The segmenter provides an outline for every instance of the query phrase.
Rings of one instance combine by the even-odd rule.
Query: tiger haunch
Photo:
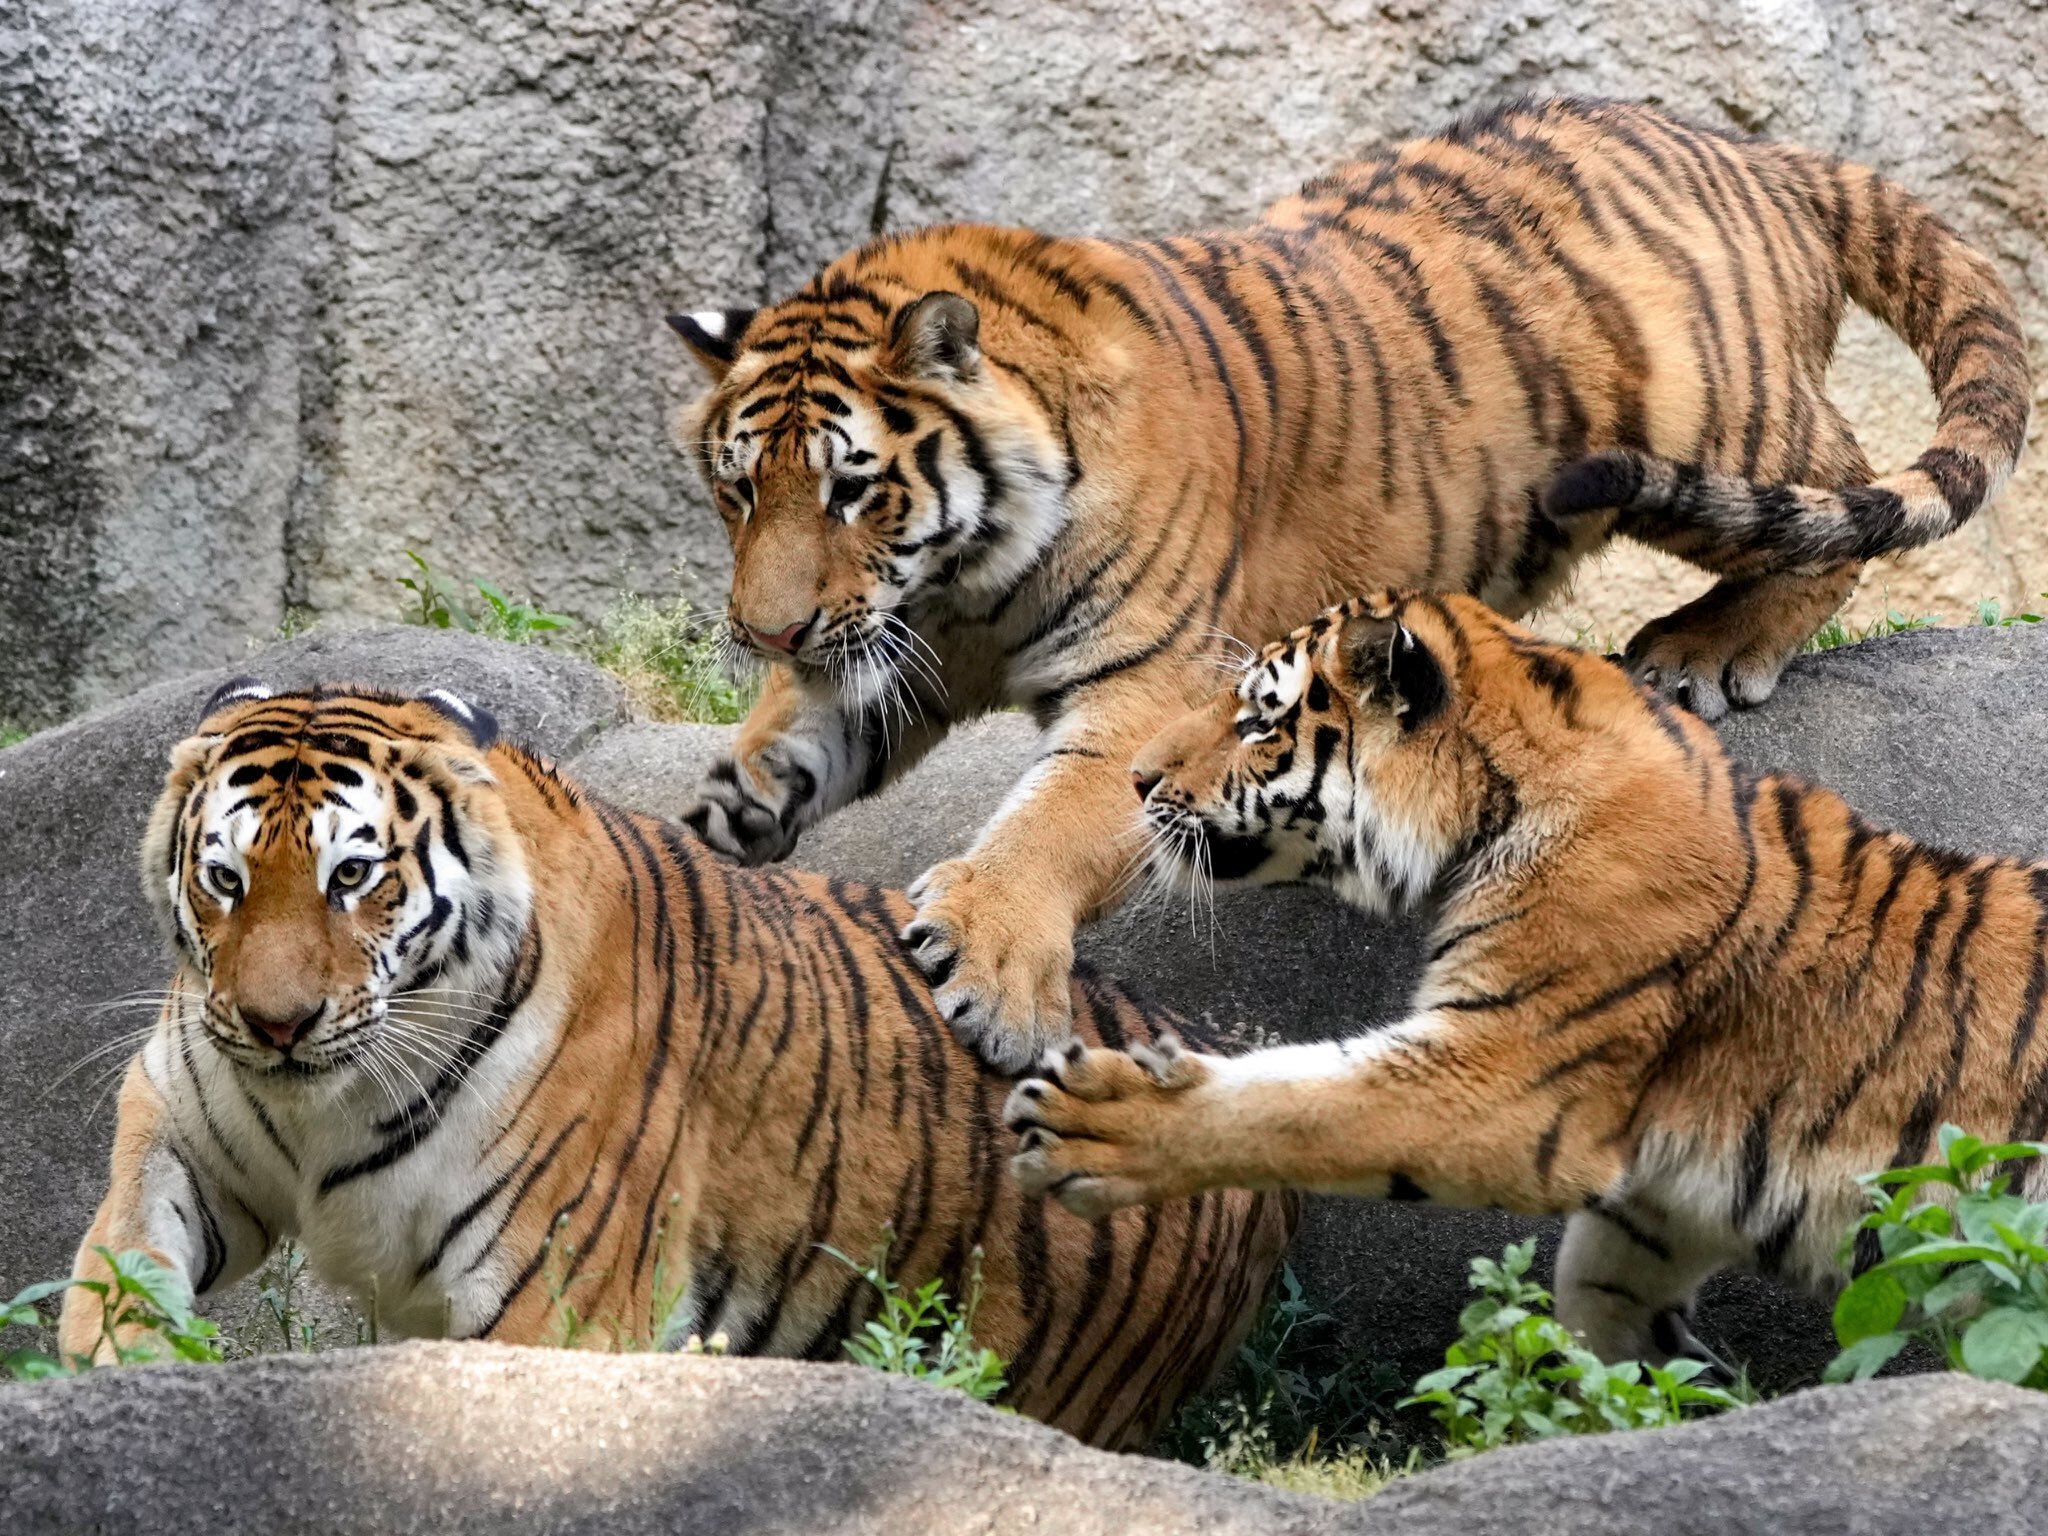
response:
[[[1824,385],[1844,304],[1865,303],[1918,346],[1942,397],[1943,425],[1912,486],[1944,488],[1952,514],[1992,493],[2026,416],[2026,368],[2010,300],[1990,267],[1885,181],[1821,154],[1729,136],[1622,102],[1509,103],[1313,181],[1248,227],[1148,240],[1062,239],[1018,229],[953,224],[884,238],[836,260],[791,298],[764,308],[673,317],[713,382],[681,415],[679,437],[704,475],[733,547],[730,641],[772,663],[764,692],[689,818],[717,848],[751,863],[784,857],[812,823],[901,775],[958,722],[1006,705],[1029,709],[1046,732],[1043,753],[972,847],[919,881],[913,941],[947,1021],[987,1059],[1018,1068],[1064,1035],[1073,928],[1121,898],[1134,849],[1121,837],[1131,754],[1206,691],[1232,636],[1263,640],[1344,594],[1391,582],[1475,594],[1512,615],[1545,601],[1615,520],[1550,510],[1542,495],[1562,467],[1619,452],[1751,481],[1859,487],[1871,469]],[[1706,717],[1768,697],[1785,662],[1851,591],[1854,549],[1829,546],[1791,571],[1773,529],[1736,518],[1721,539],[1687,532],[1671,545],[1730,575],[1631,642],[1630,667]]]
[[[207,1293],[246,1275],[286,1236],[392,1334],[635,1346],[687,1332],[727,1335],[735,1352],[833,1359],[877,1304],[865,1281],[824,1250],[865,1257],[888,1230],[890,1274],[913,1285],[936,1275],[963,1297],[978,1246],[985,1289],[975,1334],[1009,1362],[1013,1404],[1101,1445],[1138,1444],[1228,1353],[1256,1310],[1293,1222],[1291,1203],[1211,1196],[1101,1232],[1019,1196],[1005,1178],[997,1112],[1006,1087],[951,1041],[894,936],[911,912],[900,895],[841,880],[732,869],[674,826],[608,806],[498,734],[488,713],[443,692],[410,700],[343,688],[276,695],[242,680],[225,688],[196,736],[179,745],[144,844],[145,883],[178,956],[171,997],[121,1089],[110,1189],[78,1256],[79,1274],[104,1277],[95,1247],[147,1249]],[[1114,1043],[1169,1021],[1086,975],[1074,981],[1073,1007],[1086,1038]],[[95,1347],[99,1303],[72,1291],[59,1330],[67,1353]]]
[[[1197,844],[1228,850],[1231,876],[1255,882],[1307,878],[1373,910],[1434,907],[1433,948],[1405,1019],[1354,1039],[1220,1058],[1176,1049],[1058,1054],[1007,1105],[1021,1179],[1087,1215],[1212,1187],[1298,1188],[1569,1215],[1557,1284],[1559,1314],[1607,1359],[1668,1354],[1698,1284],[1721,1268],[1750,1267],[1823,1292],[1841,1282],[1840,1247],[1866,1205],[1856,1174],[1924,1160],[1945,1120],[2000,1140],[2035,1140],[2048,1128],[2048,866],[1937,849],[1873,826],[1830,791],[1732,763],[1712,731],[1596,656],[1542,641],[1469,599],[1386,592],[1344,604],[1265,652],[1239,684],[1161,733],[1136,763],[1145,819],[1189,880],[1206,873]],[[2032,1190],[2048,1193],[2048,1166],[2026,1165]]]

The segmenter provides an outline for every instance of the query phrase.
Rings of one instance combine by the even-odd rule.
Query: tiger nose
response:
[[[1151,792],[1162,780],[1164,774],[1133,768],[1130,775],[1133,788],[1140,802],[1145,801]]]
[[[240,1009],[241,1021],[251,1030],[281,1051],[287,1050],[303,1038],[324,1010],[325,1004],[323,1000],[306,1007],[295,1014],[271,1014],[244,1007]]]
[[[746,627],[756,642],[766,648],[786,654],[794,653],[803,635],[811,626],[811,619],[806,619],[792,624],[779,631],[772,632],[750,625]]]

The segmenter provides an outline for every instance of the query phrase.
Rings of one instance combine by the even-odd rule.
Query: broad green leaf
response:
[[[1850,1347],[1862,1340],[1892,1332],[1903,1317],[1907,1301],[1906,1294],[1898,1279],[1886,1269],[1873,1269],[1854,1280],[1837,1299],[1833,1316],[1835,1332],[1840,1343]]]
[[[1905,1347],[1909,1340],[1907,1335],[1899,1333],[1866,1336],[1842,1351],[1824,1370],[1823,1381],[1830,1383],[1866,1380],[1873,1376]]]
[[[2048,1343],[2048,1319],[2013,1306],[1990,1309],[1970,1325],[1962,1340],[1962,1358],[1967,1369],[1976,1376],[2018,1384],[2030,1374]]]

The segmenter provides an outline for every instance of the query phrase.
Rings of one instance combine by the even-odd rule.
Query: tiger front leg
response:
[[[920,713],[906,719],[858,710],[824,683],[801,679],[785,666],[770,669],[761,696],[740,727],[730,750],[714,760],[700,785],[697,800],[682,819],[715,849],[751,866],[781,860],[795,848],[801,832],[851,801],[876,790],[917,760],[946,733],[947,723]]]
[[[1070,976],[1076,927],[1116,902],[1144,849],[1142,824],[1132,792],[1129,765],[1139,746],[1180,706],[1178,698],[1168,707],[1148,701],[1097,728],[1081,721],[1063,727],[966,854],[929,869],[909,890],[919,913],[900,935],[933,989],[935,1005],[959,1037],[989,1064],[1006,1073],[1021,1072],[1071,1034]]]
[[[65,1292],[58,1328],[58,1347],[62,1359],[111,1363],[119,1351],[147,1341],[148,1331],[124,1319],[132,1303],[114,1289],[114,1274],[104,1253],[141,1252],[167,1268],[197,1294],[231,1283],[254,1269],[268,1251],[270,1234],[260,1231],[241,1206],[212,1185],[198,1160],[175,1151],[166,1107],[138,1058],[129,1068],[119,1101],[109,1188],[74,1258],[72,1276],[95,1287],[75,1286]]]
[[[1496,1041],[1461,1041],[1453,1028],[1424,1017],[1350,1041],[1272,1048],[1234,1058],[1188,1053],[1170,1039],[1126,1052],[1067,1046],[1048,1055],[1041,1076],[1019,1084],[1004,1107],[1005,1124],[1021,1139],[1011,1168],[1028,1192],[1054,1196],[1077,1214],[1096,1218],[1125,1205],[1154,1204],[1218,1187],[1283,1188],[1549,1213],[1578,1207],[1616,1184],[1623,1171],[1598,1107],[1586,1105],[1575,1126],[1549,1097],[1514,1092],[1520,1082]]]

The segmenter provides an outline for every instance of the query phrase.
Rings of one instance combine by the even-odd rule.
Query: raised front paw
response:
[[[929,869],[909,890],[919,913],[900,935],[933,990],[935,1005],[963,1042],[997,1070],[1019,1073],[1071,1034],[1070,974],[1073,962],[1072,927],[1065,915],[1020,897],[964,860],[953,860]]]
[[[751,866],[783,859],[795,848],[799,834],[798,815],[814,790],[801,769],[779,768],[765,755],[746,765],[729,755],[720,757],[705,774],[697,801],[682,818],[712,848]]]
[[[1006,1126],[1021,1139],[1011,1170],[1029,1194],[1054,1196],[1078,1215],[1095,1219],[1125,1205],[1157,1203],[1189,1192],[1194,1187],[1185,1139],[1177,1130],[1185,1125],[1190,1092],[1211,1079],[1211,1068],[1169,1036],[1125,1052],[1086,1048],[1074,1041],[1047,1054],[1039,1076],[1025,1080],[1012,1091],[1003,1111]]]

